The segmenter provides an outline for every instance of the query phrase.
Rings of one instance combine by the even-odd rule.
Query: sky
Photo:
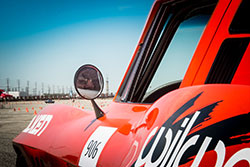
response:
[[[0,57],[1,61],[0,70],[0,88],[6,88],[8,77],[11,88],[17,87],[17,80],[20,80],[21,89],[27,87],[27,81],[29,81],[30,89],[37,83],[39,91],[43,82],[45,89],[45,93],[48,87],[55,89],[66,89],[73,85],[73,78],[76,71],[82,64],[92,64],[98,67],[102,73],[105,80],[108,76],[110,92],[116,93],[131,58],[144,26],[146,20],[154,0],[110,0],[108,1],[94,0],[88,1],[82,0],[0,0]]]

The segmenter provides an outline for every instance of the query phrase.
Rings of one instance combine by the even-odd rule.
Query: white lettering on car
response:
[[[165,145],[160,155],[156,161],[152,162],[151,161],[154,152],[162,135],[166,128],[164,127],[159,128],[160,127],[155,127],[150,133],[147,138],[142,148],[138,158],[135,164],[136,167],[143,166],[147,167],[152,166],[156,166],[160,165],[161,167],[164,166],[170,167],[171,166],[178,166],[181,159],[185,152],[189,147],[194,146],[199,139],[200,135],[196,135],[191,137],[184,143],[185,140],[195,121],[198,117],[201,111],[197,111],[192,117],[190,121],[186,117],[181,125],[182,128],[187,128],[183,131],[179,129],[174,137],[173,134],[173,129],[169,128],[165,136]],[[244,148],[233,154],[225,164],[225,166],[233,166],[238,162],[242,160],[246,160],[250,165],[250,148]],[[200,166],[199,165],[212,139],[211,137],[206,137],[202,143],[196,156],[192,164],[192,167]],[[217,158],[215,166],[221,167],[224,164],[226,152],[225,144],[220,140],[219,140],[214,150],[217,154]],[[157,134],[157,135],[150,149],[147,154],[143,158],[143,153],[149,141]],[[158,134],[157,132],[158,128],[159,129]],[[187,124],[188,121],[190,122]]]
[[[44,115],[37,115],[35,116],[27,127],[27,128],[24,129],[23,132],[26,133],[38,136],[40,136],[44,131],[47,127],[51,121],[53,117],[52,115],[48,115],[42,114]]]

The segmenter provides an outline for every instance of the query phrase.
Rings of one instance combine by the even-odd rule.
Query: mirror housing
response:
[[[92,100],[98,97],[99,97],[103,90],[104,84],[103,76],[102,75],[98,68],[92,65],[88,64],[87,64],[80,67],[75,74],[74,79],[74,85],[76,90],[79,95],[85,99]]]
[[[101,118],[105,116],[105,114],[99,107],[94,100],[95,98],[99,97],[103,90],[104,84],[103,76],[102,75],[98,68],[92,65],[88,64],[87,64],[80,67],[75,74],[74,79],[74,85],[77,92],[82,98],[89,100],[91,100],[91,102],[93,106],[95,112],[96,118],[97,119]]]

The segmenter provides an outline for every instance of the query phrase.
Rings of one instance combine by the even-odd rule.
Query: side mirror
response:
[[[104,85],[104,82],[103,77],[100,71],[95,66],[87,64],[80,67],[75,74],[74,79],[74,85],[76,90],[79,95],[85,99],[91,100],[91,102],[95,111],[96,119],[98,119],[105,116],[105,114],[99,107],[94,100],[96,98],[102,93]]]
[[[104,85],[104,82],[103,77],[100,71],[95,66],[87,64],[80,67],[75,74],[74,79],[74,85],[76,90],[79,95],[85,99],[92,100],[98,97],[102,93]]]

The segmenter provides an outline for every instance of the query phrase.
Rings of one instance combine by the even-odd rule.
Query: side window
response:
[[[207,84],[218,83],[231,83],[231,82],[236,71],[239,65],[248,45],[250,40],[250,38],[229,38],[224,41],[221,46],[216,57],[211,69],[210,70],[205,83]]]
[[[196,1],[192,3],[185,1],[181,1],[177,3],[168,2],[162,5],[156,15],[143,43],[142,42],[140,51],[134,59],[126,77],[116,97],[116,101],[143,103],[152,103],[165,94],[175,89],[179,88],[181,82],[187,69],[201,36],[217,3],[217,0],[206,0],[202,1]]]
[[[210,15],[198,15],[188,19],[181,23],[176,32],[170,44],[161,61],[157,70],[154,75],[143,99],[143,101],[147,102],[154,101],[153,97],[147,98],[154,92],[161,89],[162,94],[165,94],[164,87],[176,83],[177,88],[179,86],[178,83],[182,80],[190,62],[199,41],[205,27],[209,19]]]
[[[169,92],[173,90],[178,89],[189,65],[191,60],[199,41],[202,34],[208,22],[212,12],[211,7],[210,10],[204,10],[207,12],[199,12],[192,14],[178,25],[170,43],[167,46],[168,39],[167,35],[169,27],[165,26],[162,30],[161,36],[159,38],[159,42],[156,44],[155,49],[152,53],[152,57],[153,57],[145,68],[143,73],[142,78],[139,82],[141,82],[138,87],[134,95],[134,99],[140,102],[145,103],[152,103],[162,96]],[[172,13],[172,18],[176,17]],[[172,24],[170,20],[168,24]]]

